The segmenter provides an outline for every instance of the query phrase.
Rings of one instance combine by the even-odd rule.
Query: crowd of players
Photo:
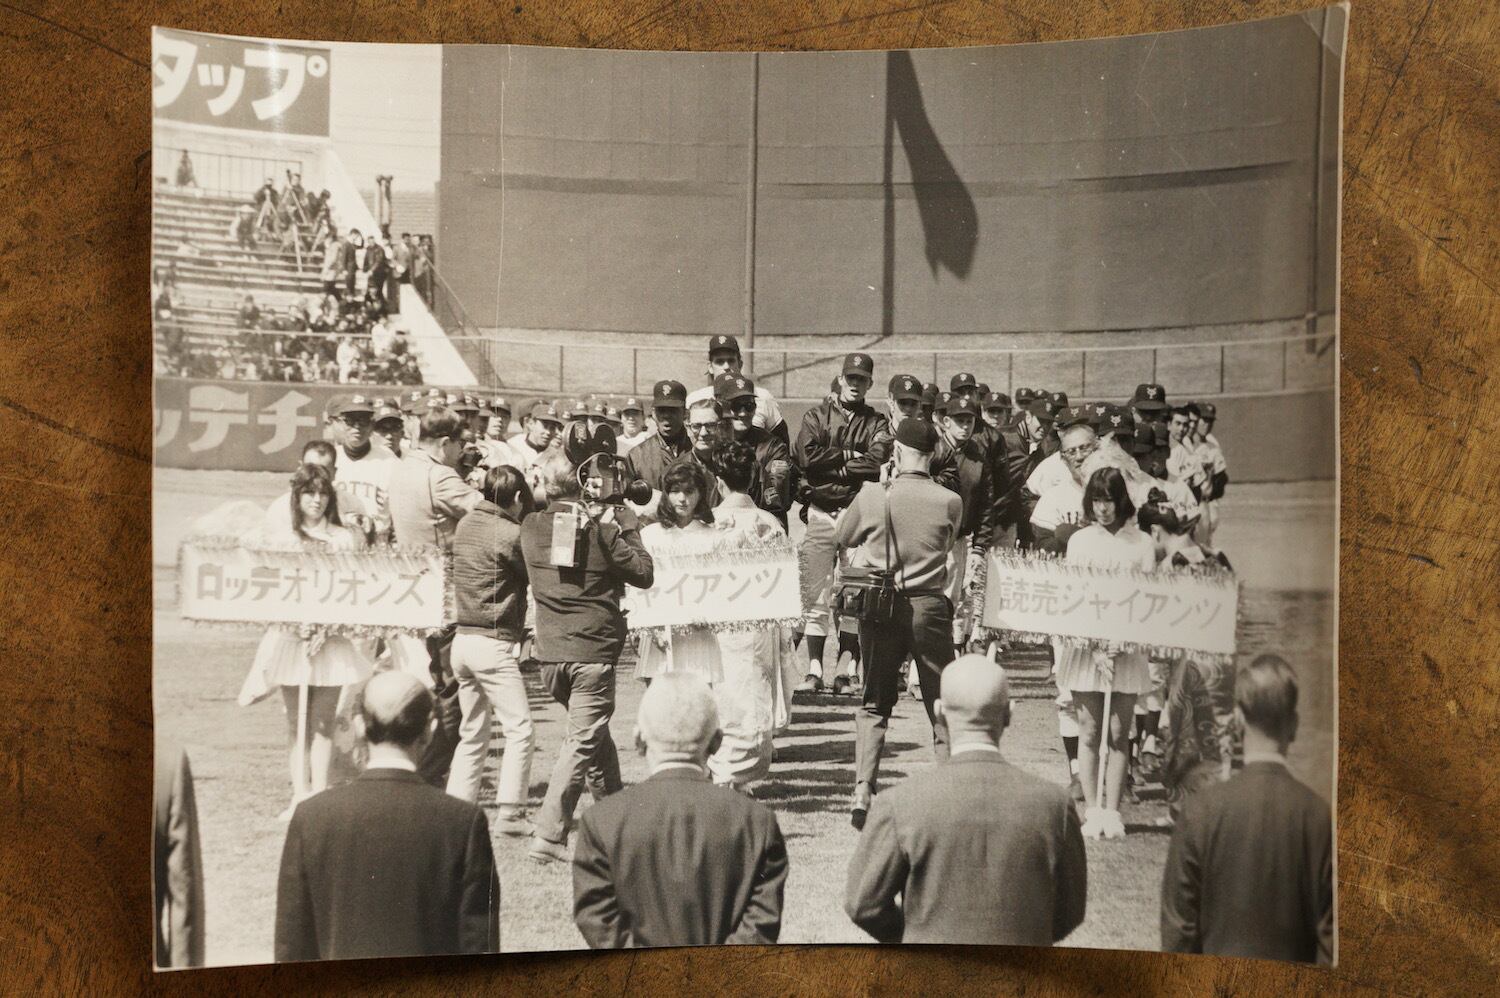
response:
[[[267,516],[300,538],[338,549],[384,539],[453,549],[459,623],[447,637],[387,642],[393,679],[377,671],[360,703],[374,771],[387,766],[473,804],[494,716],[506,733],[493,830],[530,839],[534,861],[574,863],[575,921],[592,946],[776,941],[787,859],[773,814],[755,801],[755,780],[725,779],[715,795],[674,781],[720,781],[713,763],[731,726],[708,686],[725,680],[684,643],[654,668],[635,734],[654,774],[644,786],[624,789],[609,728],[625,631],[620,591],[652,585],[651,547],[640,524],[681,527],[742,502],[780,528],[799,518],[804,614],[793,640],[805,659],[799,693],[857,691],[853,825],[863,833],[851,860],[845,906],[851,919],[879,941],[1053,943],[1084,919],[1084,838],[1123,838],[1119,801],[1135,779],[1160,779],[1179,803],[1162,899],[1163,948],[1328,960],[1331,935],[1331,845],[1326,805],[1280,777],[1296,726],[1296,676],[1283,660],[1263,655],[1232,683],[1186,659],[1054,647],[1060,733],[1070,761],[1071,793],[1013,769],[958,765],[998,759],[1011,708],[1003,669],[972,650],[988,640],[977,621],[983,558],[994,547],[1041,551],[1084,565],[1151,569],[1228,562],[1212,547],[1218,509],[1229,480],[1211,404],[1170,404],[1163,386],[1143,383],[1124,403],[1073,404],[1060,392],[1020,389],[1013,400],[960,371],[945,390],[898,372],[875,402],[873,358],[849,353],[825,398],[806,412],[794,437],[773,396],[744,373],[734,337],[711,338],[706,386],[657,381],[650,399],[536,400],[517,414],[509,398],[421,388],[399,397],[340,396],[327,409],[327,440],[309,443],[289,494]],[[478,811],[456,811],[398,851],[433,850],[479,865],[429,897],[453,931],[435,940],[399,913],[408,888],[386,884],[377,912],[348,892],[369,886],[372,859],[348,837],[349,821],[395,804],[366,787],[325,791],[336,688],[368,680],[377,649],[329,636],[316,647],[272,628],[240,695],[246,703],[280,683],[292,717],[291,685],[321,687],[291,754],[294,792],[278,908],[278,959],[491,949],[499,945],[489,848],[463,845]],[[886,729],[907,674],[931,724],[939,770],[884,790],[878,783]],[[532,730],[521,662],[539,660],[545,686],[565,712],[566,733],[539,813],[527,816]],[[839,614],[846,577],[873,567],[891,572],[897,595],[886,617]],[[603,510],[589,498],[607,486],[576,456],[613,442],[630,496]],[[331,917],[418,933],[386,948],[359,934],[321,939],[317,924]],[[1232,709],[1242,718],[1244,772],[1229,781],[1234,764],[1222,721]],[[569,851],[574,808],[585,790],[595,798]],[[663,869],[687,855],[719,857],[703,869]],[[1251,811],[1261,829],[1243,840]]]

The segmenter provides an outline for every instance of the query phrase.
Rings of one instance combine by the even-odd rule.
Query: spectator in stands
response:
[[[384,316],[386,309],[386,285],[390,271],[389,259],[384,246],[380,240],[372,237],[366,247],[362,266],[366,276],[366,303],[377,315]]]
[[[252,254],[256,244],[255,234],[256,222],[252,207],[248,205],[240,205],[230,225],[229,236],[234,242],[236,248],[247,254]]]
[[[175,177],[176,187],[197,187],[194,167],[190,158],[188,151],[184,148],[177,164]]]
[[[340,277],[344,251],[343,242],[335,229],[330,226],[322,244],[322,253],[320,271],[320,278],[325,298],[325,308],[329,297],[337,301],[340,290]]]
[[[392,267],[392,275],[396,286],[388,304],[388,312],[395,314],[400,313],[400,284],[411,284],[414,250],[409,232],[403,232],[391,249]]]
[[[360,263],[365,243],[364,238],[359,229],[351,228],[347,239],[344,244],[340,269],[345,299],[353,299],[355,295],[356,278],[360,270]]]
[[[412,273],[413,284],[427,306],[433,308],[434,299],[435,252],[431,238],[427,236],[421,236],[414,255]]]

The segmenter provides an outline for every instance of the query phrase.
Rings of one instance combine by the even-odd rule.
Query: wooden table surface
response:
[[[1342,967],[1331,973],[1259,962],[1068,950],[838,947],[554,955],[218,970],[153,979],[150,966],[151,372],[148,290],[151,23],[229,33],[359,41],[500,42],[631,48],[887,48],[1043,41],[1201,26],[1304,9],[1291,0],[1168,2],[761,0],[742,9],[711,0],[310,4],[296,14],[250,3],[40,3],[0,2],[3,151],[0,173],[0,509],[7,535],[0,549],[0,764],[0,993],[39,990],[106,995],[161,990],[254,995],[331,988],[432,995],[485,987],[517,994],[663,993],[1392,993],[1494,993],[1500,950],[1500,623],[1496,520],[1500,520],[1499,231],[1493,221],[1500,204],[1500,5],[1488,0],[1355,0],[1351,13],[1344,132],[1340,781],[1338,801]]]

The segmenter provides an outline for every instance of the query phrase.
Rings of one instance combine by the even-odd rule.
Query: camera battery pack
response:
[[[579,542],[584,526],[584,517],[576,510],[572,508],[554,513],[551,542],[549,548],[549,563],[555,567],[577,567]]]

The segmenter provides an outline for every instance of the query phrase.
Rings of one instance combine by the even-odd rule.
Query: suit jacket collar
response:
[[[427,785],[425,780],[415,772],[389,767],[374,767],[363,770],[358,778],[362,780],[402,782]]]
[[[683,781],[706,782],[708,777],[701,771],[695,768],[673,767],[657,771],[649,776],[647,782],[664,781]]]
[[[1000,752],[992,752],[980,750],[957,753],[950,756],[948,764],[954,765],[975,764],[1005,764],[1006,760]]]

